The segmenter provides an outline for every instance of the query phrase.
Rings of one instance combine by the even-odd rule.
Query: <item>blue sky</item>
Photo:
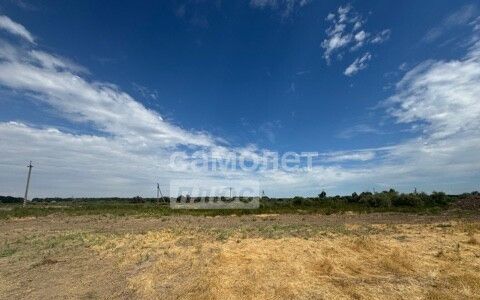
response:
[[[166,190],[171,179],[246,178],[256,180],[272,196],[313,195],[324,189],[329,193],[346,193],[393,187],[406,192],[417,188],[425,191],[442,190],[453,193],[478,189],[480,164],[479,95],[479,64],[480,5],[479,1],[373,1],[363,2],[290,0],[121,2],[87,1],[12,1],[0,2],[0,152],[0,194],[20,195],[24,184],[25,162],[31,159],[36,164],[32,186],[33,196],[108,196],[152,195],[152,184],[159,180]],[[211,153],[246,153],[255,158],[269,152],[319,152],[312,170],[300,172],[273,170],[251,172],[183,171],[169,167],[167,161],[174,151],[185,151],[189,155],[199,149]]]

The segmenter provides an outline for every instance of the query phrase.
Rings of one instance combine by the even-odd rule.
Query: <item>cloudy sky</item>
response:
[[[154,196],[157,181],[166,193],[172,180],[254,180],[270,196],[315,195],[324,189],[329,195],[394,188],[407,192],[416,188],[427,192],[442,190],[451,193],[478,190],[480,183],[480,3],[476,1],[437,1],[433,4],[422,1],[389,1],[347,2],[303,0],[200,1],[164,1],[134,2],[9,0],[0,2],[0,195],[22,196],[29,159],[34,163],[30,196]],[[170,164],[172,155],[181,152],[180,165],[187,165],[199,151],[220,158],[238,154],[253,160],[275,154],[316,152],[312,167],[293,170],[282,168],[241,168],[219,169],[185,168]]]

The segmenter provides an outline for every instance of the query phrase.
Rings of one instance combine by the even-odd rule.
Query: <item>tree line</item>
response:
[[[368,207],[426,207],[445,206],[459,199],[475,201],[479,201],[480,197],[478,191],[456,195],[448,195],[443,192],[433,192],[429,194],[423,192],[401,193],[392,189],[380,192],[363,192],[359,194],[355,192],[350,195],[339,196],[341,195],[329,196],[323,191],[315,197],[303,197],[299,196],[288,198],[270,198],[265,196],[260,199],[260,203],[265,206],[276,205],[303,206],[323,206],[354,205]],[[115,197],[93,198],[66,198],[58,197],[36,198],[32,199],[32,203],[83,202],[106,202],[129,203],[153,203],[157,202],[157,198],[144,198],[137,196],[135,197]],[[175,198],[163,197],[158,200],[162,203],[168,203],[171,201],[182,202],[219,201],[229,201],[229,197],[207,197],[203,198],[186,195]],[[0,196],[0,203],[22,203],[24,199],[20,197],[4,196]],[[248,198],[241,198],[241,200],[252,200]]]

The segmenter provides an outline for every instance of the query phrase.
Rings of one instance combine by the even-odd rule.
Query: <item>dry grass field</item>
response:
[[[314,214],[256,215],[207,217],[203,216],[167,216],[159,218],[147,218],[103,216],[77,216],[53,215],[41,217],[0,220],[0,299],[129,299],[133,298],[156,299],[431,299],[480,299],[480,217],[475,213],[467,217],[447,212],[439,215],[423,215],[390,213],[318,215]]]

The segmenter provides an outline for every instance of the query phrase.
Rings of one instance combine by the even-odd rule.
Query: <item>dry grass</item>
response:
[[[48,281],[38,286],[32,285],[30,293],[18,293],[19,285],[33,278],[23,280],[23,276],[49,273],[45,280],[54,280],[58,289],[69,288],[76,298],[89,298],[202,299],[451,299],[480,299],[480,245],[478,241],[480,223],[476,221],[433,219],[428,222],[401,222],[392,217],[394,224],[378,223],[378,217],[363,217],[349,216],[347,221],[323,225],[315,220],[288,221],[281,216],[260,216],[243,218],[231,216],[218,218],[193,218],[191,223],[171,219],[160,221],[163,226],[129,232],[131,219],[121,221],[127,232],[113,232],[111,228],[78,233],[59,233],[56,228],[50,236],[23,239],[21,243],[14,243],[11,235],[7,247],[16,251],[4,251],[9,255],[0,258],[0,298],[4,295],[8,298],[48,298],[71,295],[67,293],[47,294]],[[90,290],[81,284],[66,283],[56,276],[75,279],[91,286]],[[32,233],[27,230],[13,235],[15,239]],[[82,256],[84,260],[73,263],[72,253]],[[38,250],[28,252],[22,244]],[[98,285],[89,279],[98,278]],[[104,285],[109,279],[113,283]],[[96,220],[103,223],[109,220]],[[45,289],[42,294],[39,288]]]
[[[95,247],[99,254],[121,259],[122,264],[133,270],[129,279],[130,288],[141,298],[154,298],[161,294],[162,298],[209,299],[289,299],[294,298],[307,299],[314,298],[337,299],[351,298],[356,299],[377,299],[394,298],[403,299],[426,298],[480,298],[480,247],[466,238],[469,234],[454,226],[438,226],[411,225],[395,227],[393,235],[384,233],[358,236],[353,232],[325,237],[321,235],[312,238],[286,237],[275,239],[254,237],[241,239],[232,236],[223,241],[214,240],[208,235],[179,235],[173,232],[163,230],[137,235],[129,235],[112,240],[105,245]]]

